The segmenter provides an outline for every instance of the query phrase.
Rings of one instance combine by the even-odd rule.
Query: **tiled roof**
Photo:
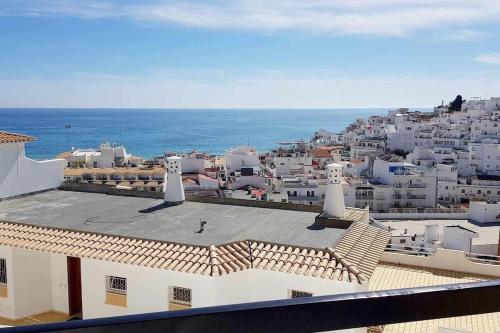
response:
[[[314,158],[330,158],[332,157],[330,152],[328,150],[322,149],[314,149],[310,151],[312,152],[311,153]]]
[[[391,237],[390,232],[381,229],[370,225],[366,223],[353,223],[344,236],[339,241],[335,247],[335,251],[343,257],[347,259],[350,263],[356,266],[365,277],[370,278],[378,263]]]
[[[29,136],[12,133],[0,131],[0,144],[9,143],[23,142],[27,142],[36,140],[36,138]]]
[[[367,282],[366,277],[352,264],[331,248],[315,249],[250,240],[239,241],[217,246],[198,246],[108,235],[60,229],[8,222],[0,222],[0,245],[85,258],[89,258],[170,270],[214,276],[218,276],[251,268],[275,271],[327,279],[363,283]]]

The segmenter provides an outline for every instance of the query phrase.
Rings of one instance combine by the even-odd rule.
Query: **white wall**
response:
[[[15,314],[14,318],[20,318],[31,315],[51,310],[52,306],[50,254],[15,248],[12,251],[12,271],[13,275],[10,281],[13,285],[13,295],[15,302]]]
[[[203,158],[197,158],[190,156],[184,156],[181,162],[181,169],[183,173],[203,173],[205,169],[205,168],[210,166],[210,162],[206,160]]]
[[[460,272],[500,277],[500,265],[494,265],[478,263],[473,262],[467,259],[464,252],[460,251],[438,248],[436,253],[428,257],[424,256],[408,255],[391,252],[384,252],[381,258],[381,262],[385,262],[412,266],[423,267]]]
[[[500,203],[495,203],[479,202],[471,201],[469,211],[471,221],[472,220],[482,223],[500,222]]]
[[[458,227],[449,226],[451,227],[443,227],[443,244],[445,248],[454,250],[458,250],[462,251],[471,252],[472,248],[472,239],[474,236],[477,237],[477,235]]]
[[[25,157],[24,144],[20,143],[11,143],[7,144],[0,144],[0,198],[4,198],[17,195],[58,187],[62,184],[64,168],[67,164],[67,161],[63,159],[43,161],[35,161]]]
[[[68,313],[67,271],[66,262],[66,256],[39,252],[29,250],[0,246],[0,258],[7,259],[7,275],[8,299],[0,298],[0,317],[16,319],[51,310],[59,311],[64,313]]]
[[[61,311],[59,312],[68,313],[69,306],[68,299],[68,286],[67,263],[67,258],[65,255],[55,254],[51,254],[50,258],[51,268],[51,286],[52,306],[52,310]]]
[[[367,291],[369,287],[365,284],[353,283],[342,281],[323,279],[301,275],[284,273],[272,271],[254,269],[233,273],[215,278],[215,305],[219,305],[262,301],[284,299],[288,298],[288,291],[293,289],[301,291],[310,292],[315,296],[360,292]]]
[[[89,259],[82,259],[82,277],[83,315],[85,319],[112,316],[141,313],[164,311],[168,310],[169,286],[175,286],[188,288],[192,289],[192,307],[200,307],[260,301],[288,298],[288,289],[293,289],[312,292],[315,296],[367,291],[368,286],[355,283],[315,278],[292,274],[259,270],[247,270],[217,277],[195,274],[178,272]],[[127,278],[127,308],[105,304],[105,275],[117,276]],[[366,332],[366,328],[346,330],[338,332]]]
[[[192,289],[192,307],[199,307],[210,306],[214,304],[214,282],[209,276],[171,271],[117,263],[88,259],[81,259],[82,281],[82,293],[83,315],[84,319],[112,316],[142,313],[164,311],[168,310],[168,294],[169,286],[183,287]],[[105,275],[123,277],[127,279],[127,304],[127,308],[105,304]]]

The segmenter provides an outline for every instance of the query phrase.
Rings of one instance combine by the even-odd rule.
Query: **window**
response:
[[[180,310],[187,309],[191,308],[192,294],[191,289],[173,286],[169,287],[169,305],[168,309],[172,311],[173,310]]]
[[[313,295],[312,293],[308,292],[295,290],[291,290],[290,293],[290,298],[297,298],[312,297]]]
[[[0,258],[0,286],[2,285],[6,285],[7,283],[7,272],[6,263],[6,259]]]
[[[402,244],[406,243],[406,239],[400,239],[400,243]]]
[[[111,276],[107,276],[106,292],[107,291],[108,292],[126,295],[127,291],[127,283],[126,278]]]
[[[0,297],[3,298],[7,298],[8,293],[7,292],[7,274],[6,259],[0,258]]]
[[[127,279],[122,277],[110,276],[106,276],[106,289],[105,304],[113,305],[123,307],[127,307]]]

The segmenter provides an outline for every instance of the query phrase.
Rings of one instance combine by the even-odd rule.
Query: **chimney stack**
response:
[[[327,165],[327,186],[323,209],[326,213],[327,217],[334,217],[341,218],[345,216],[345,206],[344,199],[343,190],[341,182],[342,176],[342,165],[337,163],[334,163]]]
[[[166,182],[164,202],[170,205],[174,205],[181,204],[185,199],[184,190],[182,182],[182,178],[181,163],[182,158],[177,156],[167,157],[165,180]]]

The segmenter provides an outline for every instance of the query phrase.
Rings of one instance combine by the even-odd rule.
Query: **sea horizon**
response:
[[[253,109],[195,108],[191,109],[161,108],[156,109],[144,108],[0,108],[0,131],[20,133],[37,137],[36,141],[26,145],[26,153],[28,157],[36,159],[50,159],[62,152],[77,148],[96,148],[102,141],[125,146],[128,153],[145,158],[163,155],[164,152],[184,152],[194,150],[220,156],[229,148],[241,145],[251,145],[259,151],[267,151],[276,147],[276,143],[281,141],[308,140],[316,130],[323,129],[335,132],[340,131],[357,118],[386,113],[390,108],[333,108]],[[410,108],[427,111],[427,108]],[[72,125],[69,129],[65,125]]]

